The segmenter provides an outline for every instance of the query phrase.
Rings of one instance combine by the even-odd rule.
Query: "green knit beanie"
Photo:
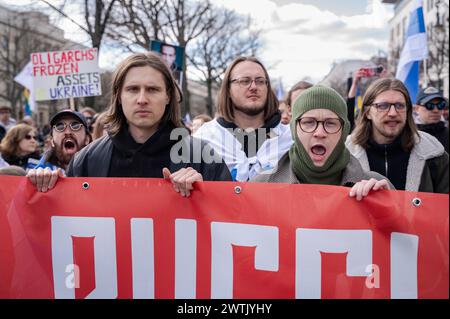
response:
[[[324,86],[316,85],[302,92],[297,98],[292,108],[291,132],[292,132],[294,140],[296,139],[295,127],[297,119],[307,111],[315,109],[327,109],[333,112],[344,121],[343,135],[346,137],[349,132],[350,124],[347,117],[347,107],[346,103],[339,93],[333,89]]]
[[[295,141],[290,150],[290,158],[293,171],[302,183],[339,185],[343,171],[347,165],[349,160],[349,153],[345,147],[345,141],[350,129],[350,124],[347,117],[347,107],[346,103],[339,93],[331,88],[318,85],[310,88],[301,93],[297,98],[292,108],[292,118],[290,124],[293,140]],[[296,128],[297,120],[306,112],[315,109],[327,109],[333,112],[344,121],[344,125],[342,129],[342,134],[340,139],[332,153],[322,167],[316,167],[298,138]]]

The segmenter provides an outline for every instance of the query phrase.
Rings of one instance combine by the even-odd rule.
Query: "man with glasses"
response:
[[[292,140],[289,126],[281,123],[281,115],[278,109],[278,101],[272,89],[267,71],[260,61],[252,57],[237,57],[226,70],[217,101],[217,118],[201,126],[193,136],[206,140],[225,161],[234,180],[241,181],[247,181],[258,174],[269,173],[275,168],[281,156],[287,152],[292,144]]]
[[[439,90],[433,87],[427,87],[419,92],[417,96],[415,108],[417,114],[416,123],[419,130],[429,133],[438,139],[444,147],[447,153],[449,152],[449,130],[444,120],[443,115],[444,110],[447,106],[447,102]]]
[[[418,131],[413,119],[413,106],[407,90],[403,83],[397,79],[383,78],[377,80],[371,84],[364,95],[362,109],[353,132],[347,139],[346,145],[352,155],[359,160],[364,170],[369,171],[375,171],[385,176],[390,180],[397,190],[443,193],[449,193],[448,174],[449,157],[441,143],[436,138],[422,131]]]
[[[52,139],[51,144],[51,149],[43,155],[35,169],[28,173],[31,179],[37,174],[39,169],[49,169],[53,171],[59,168],[65,170],[70,161],[76,152],[80,150],[90,143],[92,139],[88,129],[88,125],[85,118],[81,113],[68,109],[59,112],[52,117],[50,122]],[[64,173],[62,170],[61,175]]]

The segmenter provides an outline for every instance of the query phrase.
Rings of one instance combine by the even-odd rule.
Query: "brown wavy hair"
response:
[[[227,122],[234,122],[234,107],[231,99],[230,90],[230,81],[231,73],[235,66],[240,63],[246,61],[253,62],[259,64],[262,68],[265,74],[268,83],[267,86],[268,90],[266,104],[264,110],[264,120],[266,120],[272,116],[278,111],[278,107],[279,103],[277,98],[271,86],[270,79],[268,73],[266,69],[263,65],[257,58],[253,57],[245,57],[242,56],[235,58],[226,70],[223,81],[222,82],[217,101],[217,113],[224,118]]]
[[[300,90],[304,90],[312,87],[314,85],[309,82],[305,81],[298,81],[289,91],[285,99],[285,102],[290,108],[293,101],[292,100],[292,93],[295,91]]]
[[[412,115],[413,109],[413,105],[406,87],[400,80],[389,78],[380,78],[372,83],[367,89],[362,102],[362,110],[356,121],[356,125],[352,134],[352,140],[354,144],[360,145],[364,149],[368,147],[368,141],[372,134],[372,122],[367,117],[370,107],[378,95],[389,90],[399,91],[405,98],[407,109],[407,117],[405,126],[401,134],[401,144],[404,151],[408,152],[412,150],[416,142],[416,137],[420,139],[417,128]]]
[[[1,142],[0,146],[0,150],[3,156],[9,157],[13,156],[17,156],[19,149],[19,144],[25,137],[28,133],[35,131],[33,127],[27,124],[17,124],[9,129],[4,137]]]
[[[161,73],[165,81],[166,91],[169,98],[169,102],[166,108],[160,123],[171,122],[177,127],[184,127],[181,121],[181,117],[180,104],[182,100],[182,93],[169,69],[166,64],[158,54],[150,52],[144,53],[135,53],[128,57],[119,64],[113,74],[111,91],[112,93],[110,103],[104,123],[109,126],[108,130],[111,135],[115,135],[123,128],[126,123],[126,118],[123,112],[120,97],[126,75],[131,68],[138,67],[149,66]]]

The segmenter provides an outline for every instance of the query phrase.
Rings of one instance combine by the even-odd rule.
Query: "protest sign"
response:
[[[76,49],[64,51],[43,52],[31,54],[32,72],[34,79],[33,85],[35,92],[35,97],[37,101],[62,99],[101,95],[101,88],[100,69],[98,66],[98,53],[96,48],[91,48],[87,49]]]

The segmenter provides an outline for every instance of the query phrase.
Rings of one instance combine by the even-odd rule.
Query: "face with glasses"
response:
[[[260,114],[264,111],[267,99],[268,92],[267,79],[263,68],[257,63],[249,61],[244,61],[235,65],[230,74],[230,79],[229,83],[230,87],[230,96],[236,113],[240,112],[250,116],[254,116]]]
[[[52,147],[54,147],[58,158],[62,163],[68,163],[73,155],[82,148],[89,143],[89,138],[86,133],[86,130],[83,124],[74,116],[66,115],[68,116],[61,116],[52,127]]]
[[[406,100],[404,96],[401,92],[393,90],[388,90],[378,94],[378,95],[370,106],[366,106],[368,109],[366,114],[367,118],[372,121],[372,136],[378,144],[390,144],[400,135],[406,125],[407,117],[407,111]]]
[[[19,143],[18,151],[18,155],[20,156],[24,156],[35,152],[37,148],[38,144],[37,143],[37,136],[35,131],[31,130],[23,137]]]
[[[440,122],[444,110],[446,106],[446,101],[440,98],[436,98],[432,100],[427,102],[422,105],[417,105],[415,108],[423,124],[432,124]]]
[[[333,112],[327,109],[314,109],[306,112],[300,117],[297,120],[296,129],[297,137],[312,160],[315,166],[322,167],[326,162],[340,140],[342,133],[343,121]]]

